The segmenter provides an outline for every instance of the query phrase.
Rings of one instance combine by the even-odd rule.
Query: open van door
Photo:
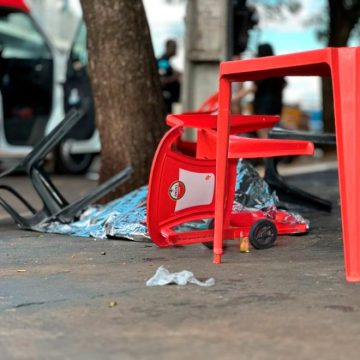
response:
[[[65,114],[73,108],[86,107],[86,113],[84,117],[69,133],[66,138],[60,144],[56,152],[55,169],[56,173],[69,173],[76,174],[83,173],[88,169],[92,162],[94,154],[99,152],[99,146],[91,146],[83,152],[74,153],[72,150],[72,144],[87,142],[94,136],[95,130],[95,112],[90,80],[87,68],[88,63],[86,26],[83,20],[81,22],[72,45],[67,65],[66,78],[64,86],[64,108]]]
[[[98,137],[94,122],[94,107],[87,67],[86,32],[84,22],[79,18],[79,29],[69,50],[59,49],[54,40],[46,36],[48,29],[43,25],[41,27],[24,0],[0,0],[0,164],[2,168],[7,168],[17,159],[22,159],[31,151],[33,146],[51,131],[63,118],[64,114],[73,107],[80,107],[88,103],[86,115],[55,151],[55,171],[59,173],[70,173],[75,174],[84,173],[91,164],[94,153],[98,153],[100,148]],[[89,143],[89,139],[95,139],[87,149],[78,151],[74,153],[70,151],[72,144],[81,143]]]
[[[46,126],[53,110],[54,69],[52,52],[47,39],[30,16],[29,9],[22,0],[0,0],[0,92],[1,96],[0,109],[0,153],[2,157],[22,157],[30,151],[32,146],[40,140],[45,134]]]

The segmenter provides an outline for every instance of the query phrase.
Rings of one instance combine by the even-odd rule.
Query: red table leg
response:
[[[225,195],[226,191],[226,177],[228,162],[228,151],[229,137],[230,117],[231,83],[227,79],[221,78],[219,88],[219,108],[218,117],[217,138],[216,161],[215,208],[214,244],[213,249],[214,257],[213,261],[216,265],[221,263],[221,257],[223,253],[223,240],[224,218]]]
[[[335,118],[336,124],[337,149],[339,172],[339,186],[341,202],[342,223],[346,278],[349,281],[360,281],[360,110],[360,48],[340,48],[334,55],[332,61],[332,76],[334,95]]]

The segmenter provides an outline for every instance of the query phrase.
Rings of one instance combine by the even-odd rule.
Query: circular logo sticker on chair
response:
[[[169,195],[171,199],[176,201],[180,199],[184,196],[186,189],[185,184],[181,181],[178,180],[178,181],[173,182],[169,188]]]

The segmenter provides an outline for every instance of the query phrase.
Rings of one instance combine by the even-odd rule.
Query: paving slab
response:
[[[51,234],[42,234],[18,230],[10,220],[0,213],[0,359],[257,359],[358,359],[360,350],[360,284],[346,283],[344,273],[336,171],[293,177],[293,182],[334,201],[335,208],[332,214],[309,210],[302,211],[311,220],[312,230],[308,236],[281,236],[272,249],[241,254],[236,243],[229,244],[221,266],[212,265],[212,253],[201,245],[161,249],[150,243],[80,238]],[[146,287],[145,283],[162,264],[171,271],[190,270],[200,279],[215,277],[216,284],[208,289],[192,285],[182,286]],[[95,184],[80,178],[57,178],[74,198]],[[26,189],[23,177],[8,180]]]

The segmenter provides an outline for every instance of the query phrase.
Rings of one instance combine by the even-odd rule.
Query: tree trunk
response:
[[[335,1],[329,0],[329,28],[328,47],[340,47],[347,46],[351,31],[355,25],[354,21],[349,18],[341,1]],[[334,133],[335,131],[334,111],[333,104],[333,96],[331,80],[330,78],[322,78],[322,91],[323,109],[324,131]]]
[[[148,182],[149,169],[158,143],[165,130],[165,112],[150,34],[142,0],[104,0],[100,1],[88,0],[81,0],[88,31],[89,68],[92,84],[96,109],[97,122],[102,146],[101,153],[101,161],[100,182],[103,182],[129,164],[133,165],[134,173],[131,179],[119,189],[106,197],[103,201],[109,201]]]

